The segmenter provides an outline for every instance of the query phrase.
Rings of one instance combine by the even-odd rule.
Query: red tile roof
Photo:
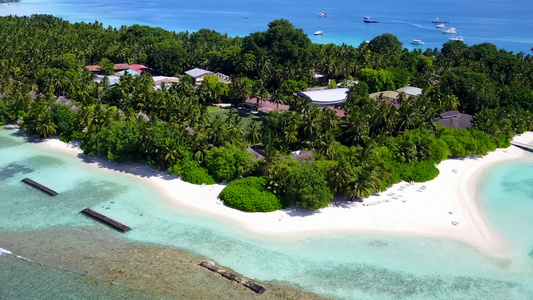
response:
[[[85,66],[86,69],[91,72],[97,72],[101,71],[102,67],[98,65],[89,65]]]
[[[154,70],[150,68],[140,64],[133,64],[129,66],[129,70],[130,69],[138,73],[147,72],[151,72]]]
[[[120,70],[126,70],[130,68],[129,64],[125,63],[119,63],[121,64],[116,64],[114,65],[114,69],[115,71]]]

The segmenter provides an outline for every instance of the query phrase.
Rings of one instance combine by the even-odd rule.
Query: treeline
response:
[[[186,181],[198,184],[232,181],[221,195],[227,205],[248,211],[268,211],[291,205],[312,209],[324,208],[337,193],[348,198],[366,197],[399,181],[426,181],[438,176],[437,163],[449,157],[484,155],[498,147],[507,147],[515,134],[533,129],[533,119],[530,111],[533,100],[533,57],[500,50],[490,44],[468,46],[458,41],[445,44],[442,49],[407,51],[394,35],[384,34],[358,47],[312,44],[305,34],[284,19],[271,22],[267,31],[254,33],[242,38],[233,38],[208,30],[178,33],[137,25],[117,29],[104,27],[100,24],[70,23],[50,16],[0,17],[0,123],[20,121],[23,128],[45,137],[58,133],[62,140],[80,139],[85,153],[104,157],[116,161],[142,161],[180,176]],[[118,87],[110,88],[106,80],[96,83],[83,65],[99,63],[109,69],[110,62],[144,63],[161,74],[176,75],[196,66],[232,76],[232,85],[219,82],[217,76],[209,76],[197,87],[185,76],[177,83],[155,91],[151,75],[144,73],[137,77],[123,76]],[[242,105],[249,96],[291,105],[291,111],[272,112],[262,118],[261,123],[253,122],[245,126],[234,109],[225,118],[209,118],[207,104],[225,102]],[[291,94],[309,86],[326,84],[328,78],[352,87],[349,98],[343,106],[346,116],[340,119],[333,110],[320,108]],[[401,94],[398,107],[369,97],[370,92],[401,87],[409,83],[424,88],[424,94],[416,99]],[[437,123],[439,113],[456,109],[474,115],[474,126],[469,129],[444,128]],[[74,112],[68,105],[55,103],[57,96],[66,96],[80,109]],[[291,151],[312,151],[312,157],[291,158]],[[258,161],[246,150],[252,146],[266,155]],[[323,74],[326,80],[317,82],[314,78],[315,71]]]

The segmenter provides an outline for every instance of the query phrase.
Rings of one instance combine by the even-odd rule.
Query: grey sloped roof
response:
[[[206,70],[198,68],[195,68],[190,70],[185,72],[185,73],[193,78],[197,78],[203,76],[211,74],[213,74],[213,72]]]
[[[298,150],[290,153],[291,157],[298,161],[308,160],[312,158],[313,157],[313,153],[310,151],[309,151]]]
[[[251,154],[254,155],[254,161],[256,161],[264,157],[264,156],[253,149],[251,147],[247,147],[246,151]]]
[[[68,105],[67,103],[69,100],[63,96],[61,96],[57,98],[56,103],[66,104]]]
[[[136,115],[139,116],[144,120],[148,122],[150,121],[150,117],[147,115],[141,112],[140,112]]]
[[[63,96],[59,96],[56,101],[56,103],[64,104],[68,106],[74,111],[78,111],[79,109],[72,101]]]
[[[440,117],[444,119],[449,118],[456,116],[459,116],[460,114],[460,112],[455,110],[456,111],[451,111],[445,112],[440,114]]]
[[[446,127],[465,128],[470,128],[472,125],[473,121],[473,117],[470,115],[461,113],[457,111],[451,111],[440,114],[440,117],[438,121],[439,124]]]
[[[194,135],[196,132],[194,129],[189,126],[188,126],[185,128],[186,130],[189,134],[190,135]]]

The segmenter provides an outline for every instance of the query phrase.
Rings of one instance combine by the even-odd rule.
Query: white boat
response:
[[[443,28],[446,26],[443,24],[440,24],[436,25],[436,28]]]
[[[317,31],[313,34],[316,35],[323,35],[323,31]]]
[[[413,40],[409,43],[416,45],[424,45],[424,42],[421,40],[415,39]]]
[[[319,13],[318,16],[321,17],[327,17],[327,12],[323,12],[325,13]]]
[[[443,30],[442,31],[443,33],[448,34],[455,34],[457,33],[456,28],[452,27],[451,28]]]
[[[463,36],[459,36],[455,37],[449,38],[450,41],[462,41],[463,43],[464,39]]]

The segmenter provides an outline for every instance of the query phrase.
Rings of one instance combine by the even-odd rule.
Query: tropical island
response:
[[[467,46],[461,41],[447,42],[442,49],[406,50],[394,35],[384,34],[358,47],[312,44],[305,34],[285,20],[272,21],[267,32],[257,32],[242,38],[232,38],[206,29],[193,33],[178,33],[137,25],[117,29],[105,28],[100,24],[70,23],[51,16],[0,18],[3,29],[0,62],[1,81],[0,119],[2,123],[20,122],[22,128],[45,137],[58,133],[63,141],[80,140],[84,153],[118,162],[143,162],[181,177],[184,181],[196,184],[230,183],[220,196],[227,206],[249,212],[268,212],[291,206],[314,210],[327,206],[336,194],[351,200],[365,198],[401,181],[422,182],[435,178],[439,173],[435,165],[450,157],[482,156],[497,148],[508,147],[512,137],[533,128],[533,117],[529,111],[533,102],[533,58],[501,50],[490,44]],[[349,89],[344,102],[325,106],[307,96],[306,91],[328,92],[341,90],[339,86]],[[263,103],[274,104],[271,111],[252,114]],[[122,62],[144,64],[138,73]],[[214,105],[230,102],[232,108],[222,109]],[[117,68],[125,69],[110,83]]]
[[[35,147],[75,157],[107,171],[124,173],[151,184],[169,203],[214,215],[219,219],[268,236],[287,235],[294,239],[340,232],[366,232],[441,238],[465,242],[485,254],[512,258],[512,249],[487,220],[477,200],[478,181],[490,165],[501,161],[521,159],[524,151],[515,147],[508,148],[512,140],[528,144],[533,140],[532,130],[533,76],[533,57],[501,50],[490,44],[468,46],[460,41],[447,42],[442,49],[408,50],[392,34],[384,34],[358,46],[313,44],[304,33],[285,20],[272,21],[266,31],[235,38],[209,30],[177,33],[139,25],[108,28],[99,23],[72,23],[50,16],[37,16],[0,18],[2,43],[0,49],[0,123],[43,138]],[[6,247],[20,247],[14,241]],[[381,247],[380,241],[372,241],[374,246]]]

